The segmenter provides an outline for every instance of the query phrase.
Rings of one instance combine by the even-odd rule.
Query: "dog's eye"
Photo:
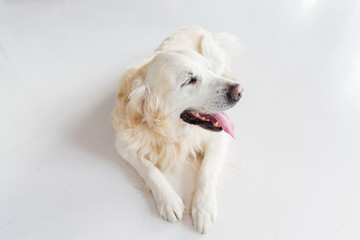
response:
[[[192,76],[188,79],[187,80],[187,81],[182,84],[181,87],[183,87],[187,85],[194,85],[198,82],[198,78],[194,76]]]
[[[187,84],[192,85],[196,84],[197,82],[197,78],[195,77],[191,77]]]

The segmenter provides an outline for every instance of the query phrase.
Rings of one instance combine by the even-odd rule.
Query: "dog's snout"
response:
[[[243,89],[240,85],[241,84],[233,84],[235,85],[231,85],[228,92],[227,97],[228,95],[228,100],[231,102],[238,102],[240,99],[242,95]]]

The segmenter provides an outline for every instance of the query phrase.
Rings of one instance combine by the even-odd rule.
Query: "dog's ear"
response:
[[[133,87],[128,97],[128,103],[126,107],[126,115],[130,123],[138,123],[143,121],[147,121],[149,117],[154,115],[158,108],[158,103],[157,98],[155,94],[150,87],[146,85],[142,79],[138,78],[133,81]]]
[[[212,71],[220,75],[227,75],[230,63],[233,58],[234,58],[241,48],[241,44],[237,37],[224,33],[219,33],[213,34],[207,33],[203,35],[201,40],[200,45],[201,54],[208,59],[209,63],[210,61]]]
[[[225,33],[222,32],[213,34],[214,41],[215,41],[220,50],[224,53],[225,57],[231,60],[237,56],[241,50],[242,49],[242,45],[238,37]]]
[[[211,66],[210,67],[213,71],[217,73],[221,73],[223,70],[225,66],[224,61],[224,56],[222,52],[220,50],[218,46],[215,42],[211,34],[207,33],[203,35],[203,36],[200,43],[200,52],[209,62]]]

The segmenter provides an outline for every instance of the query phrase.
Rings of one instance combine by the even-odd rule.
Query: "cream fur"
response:
[[[216,179],[226,153],[228,137],[224,132],[214,132],[186,123],[179,117],[182,111],[191,107],[207,112],[212,111],[223,111],[231,107],[222,102],[224,85],[234,84],[234,79],[229,69],[231,51],[237,44],[236,38],[226,34],[211,34],[200,28],[191,27],[185,28],[165,39],[155,51],[153,55],[128,69],[122,77],[117,98],[117,106],[113,113],[113,123],[117,132],[116,147],[120,155],[134,167],[142,177],[152,192],[160,215],[168,221],[177,221],[182,219],[184,208],[182,200],[163,175],[162,171],[174,168],[178,163],[187,161],[200,164],[196,189],[192,205],[192,215],[195,228],[201,233],[206,233],[212,224],[216,215]],[[183,86],[183,81],[190,70],[202,78],[193,86]]]

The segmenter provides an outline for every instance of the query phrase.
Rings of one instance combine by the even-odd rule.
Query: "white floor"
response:
[[[360,1],[327,1],[313,0],[291,1],[183,1],[47,0],[0,0],[0,221],[0,239],[8,240],[23,239],[167,239],[332,240],[360,239]],[[144,58],[169,34],[187,25],[199,25],[211,31],[223,31],[240,36],[244,49],[235,65],[235,71],[245,90],[242,100],[231,113],[236,125],[236,138],[232,147],[232,162],[227,165],[219,192],[219,216],[212,230],[205,236],[198,235],[193,229],[188,211],[183,221],[175,224],[164,222],[157,214],[151,195],[140,191],[142,183],[135,172],[119,158],[113,146],[114,135],[110,115],[119,79],[126,66]],[[191,187],[178,185],[186,192]]]

